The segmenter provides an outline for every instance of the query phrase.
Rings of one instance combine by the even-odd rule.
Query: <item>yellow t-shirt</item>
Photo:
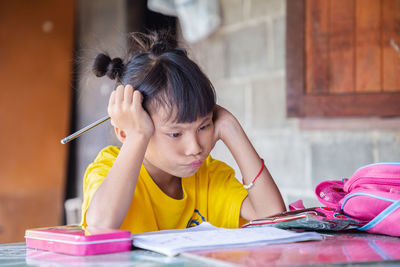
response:
[[[199,169],[193,176],[182,178],[183,198],[178,200],[168,196],[155,184],[143,165],[140,172],[131,206],[120,228],[136,233],[169,229],[179,229],[194,226],[206,220],[217,227],[234,228],[239,227],[240,211],[243,200],[247,196],[247,192],[234,176],[234,170],[223,162],[208,157]],[[86,226],[86,213],[91,199],[97,189],[106,177],[113,164],[119,152],[119,148],[114,146],[108,146],[99,153],[94,162],[89,165],[85,173],[83,183],[83,191],[82,218],[81,225]]]

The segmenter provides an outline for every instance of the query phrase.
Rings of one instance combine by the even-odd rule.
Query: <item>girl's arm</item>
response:
[[[86,216],[87,225],[102,228],[119,228],[121,225],[130,207],[146,149],[150,138],[154,130],[154,127],[151,119],[147,112],[142,108],[142,94],[138,91],[134,91],[133,87],[129,85],[125,86],[120,85],[111,95],[108,108],[108,112],[111,117],[112,124],[115,128],[119,138],[123,143],[120,151],[113,165],[106,178],[96,191],[91,201]]]
[[[252,145],[237,119],[229,112],[223,108],[217,105],[214,116],[215,126],[215,140],[221,139],[231,152],[239,167],[245,184],[249,186],[260,170],[262,165],[262,161]],[[248,195],[243,202],[241,209],[241,217],[247,220],[252,220],[272,215],[284,211],[285,207],[282,197],[274,181],[266,167],[263,167],[262,171],[252,187],[248,191]]]

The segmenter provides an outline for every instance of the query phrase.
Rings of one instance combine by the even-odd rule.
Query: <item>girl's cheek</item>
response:
[[[204,141],[207,145],[207,147],[210,147],[211,150],[215,144],[214,143],[214,136],[215,130],[213,126],[210,126],[209,128],[204,135]]]
[[[213,124],[212,122],[210,126],[209,126],[211,134],[212,136],[214,134],[215,130],[214,122]]]

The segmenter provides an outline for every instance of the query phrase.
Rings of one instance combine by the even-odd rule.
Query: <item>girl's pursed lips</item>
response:
[[[197,160],[199,161],[195,161],[189,164],[187,164],[187,166],[194,167],[200,167],[202,165],[203,161],[204,160]]]

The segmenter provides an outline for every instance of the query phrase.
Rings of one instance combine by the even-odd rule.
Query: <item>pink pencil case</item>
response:
[[[125,230],[105,229],[86,228],[75,225],[67,225],[65,226],[59,226],[33,229],[29,229],[25,231],[26,245],[29,248],[38,249],[79,256],[128,251],[132,249],[132,237],[130,232]]]

